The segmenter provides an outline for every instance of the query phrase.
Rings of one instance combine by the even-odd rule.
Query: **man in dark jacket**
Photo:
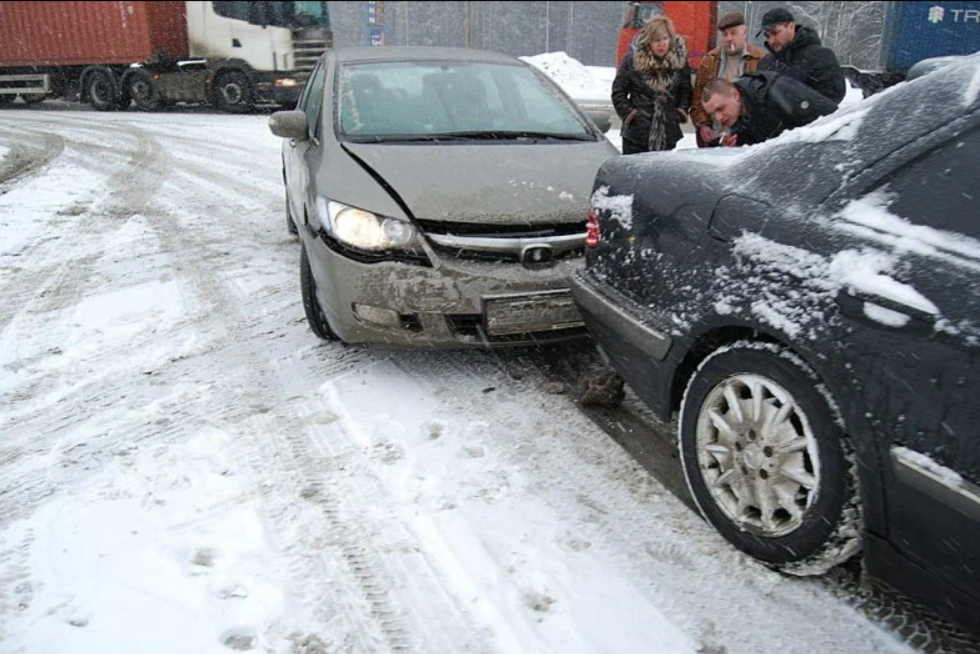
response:
[[[725,130],[719,145],[730,146],[757,144],[777,136],[787,129],[804,126],[823,116],[834,112],[838,105],[809,87],[788,76],[769,72],[748,73],[733,83],[723,79],[716,79],[708,83],[703,92],[702,99],[705,108]]]
[[[836,103],[840,103],[846,92],[846,82],[844,74],[833,51],[823,46],[816,32],[811,28],[797,24],[792,14],[784,8],[774,8],[763,15],[761,31],[755,35],[765,34],[766,46],[770,53],[759,64],[758,71],[771,71],[787,75],[807,85]]]

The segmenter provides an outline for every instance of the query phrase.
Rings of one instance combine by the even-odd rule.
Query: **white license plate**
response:
[[[484,321],[487,334],[496,336],[563,329],[583,326],[582,318],[569,292],[560,290],[533,294],[493,297],[484,299]]]

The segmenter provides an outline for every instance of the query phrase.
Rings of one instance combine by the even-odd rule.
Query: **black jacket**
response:
[[[835,112],[837,104],[791,77],[770,72],[757,72],[746,74],[734,82],[740,93],[744,113],[730,131],[737,136],[737,145],[753,145],[775,137],[787,129],[804,126],[822,116]]]
[[[641,150],[646,150],[651,124],[651,111],[655,101],[655,92],[647,82],[643,74],[635,69],[633,52],[629,52],[621,62],[612,86],[612,102],[617,113],[624,122],[622,133],[623,140],[636,144]],[[687,65],[675,72],[667,86],[668,98],[666,113],[666,134],[668,143],[673,147],[682,137],[680,109],[685,115],[690,107],[692,91],[691,70]],[[628,126],[624,124],[633,109],[637,109],[637,114]]]
[[[803,83],[837,103],[844,98],[846,91],[846,83],[844,74],[833,51],[822,46],[818,35],[812,28],[798,25],[795,38],[783,51],[776,53],[766,44],[770,54],[761,60],[758,70],[775,72],[785,74]]]

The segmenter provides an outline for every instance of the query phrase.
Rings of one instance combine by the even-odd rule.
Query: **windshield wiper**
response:
[[[531,139],[545,139],[565,141],[595,141],[594,137],[588,134],[572,133],[561,133],[524,130],[473,130],[471,131],[458,131],[438,134],[442,137],[454,137],[478,140],[516,140],[524,138]]]
[[[470,140],[470,137],[453,135],[439,134],[428,135],[426,134],[415,134],[413,135],[385,135],[367,136],[355,135],[347,136],[347,140],[356,143],[383,143],[396,142],[401,143],[424,142],[455,141],[461,141]]]
[[[424,142],[430,143],[443,142],[454,142],[484,140],[511,141],[525,139],[532,141],[548,140],[561,141],[591,142],[596,140],[589,135],[566,133],[559,133],[528,131],[474,130],[470,131],[445,132],[433,134],[375,135],[348,135],[347,140],[358,143],[387,143],[396,142],[401,143]]]

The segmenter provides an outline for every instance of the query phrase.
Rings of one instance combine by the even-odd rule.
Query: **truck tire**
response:
[[[85,89],[89,104],[98,111],[113,111],[119,109],[121,105],[115,81],[108,70],[93,70],[87,76],[85,82]]]
[[[124,85],[137,108],[141,111],[158,111],[162,106],[162,100],[159,85],[149,72],[142,70],[137,70],[130,73],[125,80]]]
[[[254,95],[250,78],[242,71],[229,71],[220,74],[216,79],[213,89],[213,102],[216,107],[227,113],[245,113],[252,110],[254,103]]]

